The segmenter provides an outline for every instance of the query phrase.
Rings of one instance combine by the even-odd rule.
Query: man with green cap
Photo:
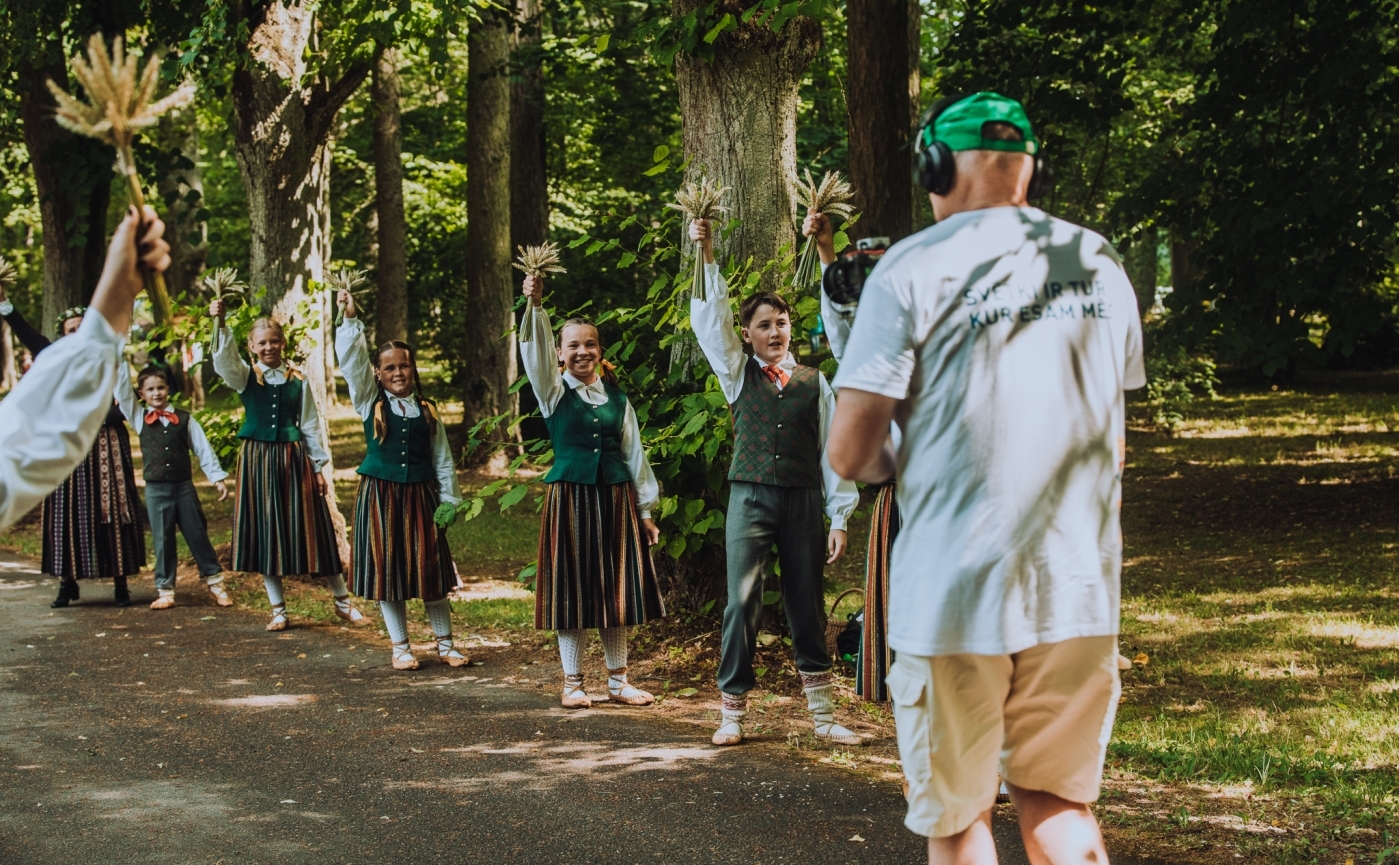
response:
[[[1140,322],[1134,294],[1119,258],[1104,237],[1028,206],[1028,198],[1047,187],[1038,141],[1020,103],[985,92],[941,101],[925,115],[918,134],[917,182],[929,191],[937,224],[892,246],[868,277],[835,385],[839,395],[828,450],[831,466],[843,477],[879,484],[897,475],[901,525],[890,570],[888,640],[897,657],[888,675],[908,793],[907,827],[928,837],[930,863],[995,863],[990,821],[999,770],[1017,807],[1027,851],[1033,863],[1107,862],[1101,835],[1089,805],[1098,797],[1105,753],[1120,692],[1117,645],[1122,551],[1119,512],[1125,449],[1125,390],[1145,385]],[[903,430],[896,451],[888,434],[891,419]]]

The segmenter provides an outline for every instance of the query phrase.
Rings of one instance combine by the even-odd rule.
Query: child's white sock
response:
[[[270,603],[273,607],[284,606],[282,578],[278,576],[264,575],[264,585]]]
[[[379,607],[384,619],[387,631],[393,643],[406,645],[409,641],[406,626],[406,601],[379,601]]]
[[[345,598],[350,594],[344,578],[343,574],[334,574],[326,577],[329,586],[332,592],[333,596],[337,599]]]
[[[449,599],[444,598],[436,601],[424,603],[434,633],[439,639],[452,636],[451,608]]]
[[[627,667],[628,651],[627,634],[625,625],[607,628],[600,628],[599,633],[604,651],[606,667],[610,670],[619,670]]]
[[[566,676],[581,676],[581,661],[586,633],[582,628],[574,630],[561,630],[557,632],[561,663]]]

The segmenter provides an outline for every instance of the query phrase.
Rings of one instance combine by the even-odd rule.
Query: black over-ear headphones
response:
[[[920,121],[916,135],[914,178],[916,183],[927,191],[940,196],[950,192],[955,182],[956,174],[954,153],[947,143],[932,138],[933,127],[940,115],[950,107],[976,94],[961,93],[939,99],[925,111]],[[1041,153],[1033,155],[1034,166],[1026,198],[1037,199],[1048,193],[1052,187],[1052,175]]]

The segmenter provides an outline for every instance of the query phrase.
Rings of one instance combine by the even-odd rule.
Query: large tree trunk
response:
[[[330,350],[324,323],[329,310],[324,297],[309,297],[310,281],[322,281],[329,254],[330,229],[327,197],[330,163],[329,137],[336,113],[368,75],[373,63],[353,63],[337,81],[308,73],[306,60],[313,27],[314,5],[293,0],[251,3],[246,0],[234,5],[235,29],[247,27],[246,61],[233,71],[232,91],[235,119],[235,152],[248,201],[250,221],[250,286],[267,288],[264,305],[285,322],[292,322],[303,300],[323,320],[321,331],[311,331],[300,364],[320,411],[323,433],[329,442],[326,351]],[[343,561],[349,562],[350,552],[332,481],[329,497]],[[324,471],[328,482],[333,480],[333,466],[328,464]]]
[[[402,137],[399,93],[400,80],[397,68],[397,52],[386,48],[375,67],[372,80],[373,152],[375,171],[377,233],[376,279],[377,283],[376,342],[408,339],[406,248],[406,220],[403,194]]]
[[[549,204],[547,182],[546,139],[544,121],[545,95],[541,65],[542,15],[540,0],[518,0],[514,36],[514,48],[510,111],[511,247],[542,244],[548,237]]]
[[[1154,305],[1158,278],[1158,255],[1159,237],[1158,230],[1153,227],[1143,232],[1135,240],[1127,252],[1125,265],[1136,295],[1140,314],[1144,317]]]
[[[62,129],[54,120],[55,103],[44,82],[50,78],[62,86],[69,86],[66,68],[61,62],[22,71],[21,107],[25,141],[38,192],[43,234],[43,307],[41,328],[51,339],[55,334],[55,321],[63,310],[87,304],[98,280],[105,256],[105,229],[114,157],[111,149]],[[51,54],[61,55],[61,46],[53,45]]]
[[[820,27],[808,17],[795,17],[776,33],[766,26],[743,25],[722,35],[713,43],[714,57],[711,63],[683,53],[676,58],[676,71],[683,126],[683,143],[692,178],[705,174],[734,189],[726,197],[727,217],[740,219],[739,227],[716,242],[716,254],[740,263],[751,259],[756,267],[795,249],[797,212],[792,183],[796,172],[796,123],[799,83],[820,45]],[[694,0],[673,0],[673,12],[678,18],[703,5]],[[721,0],[716,17],[728,12],[738,18],[745,4]],[[761,283],[762,289],[777,290],[780,275],[768,270]]]
[[[863,215],[851,231],[860,237],[887,236],[894,242],[914,231],[915,198],[910,194],[910,140],[918,102],[917,51],[918,13],[909,0],[850,0],[847,6],[848,46],[848,82],[847,86],[849,165],[856,206]]]
[[[470,426],[483,418],[516,411],[517,398],[508,391],[516,376],[515,337],[513,333],[510,192],[510,87],[509,82],[510,22],[503,13],[482,9],[480,22],[472,25],[468,41],[467,182],[468,223],[466,265],[468,308],[463,320],[463,350],[461,384],[465,424]]]
[[[171,266],[166,272],[166,283],[172,298],[186,297],[186,302],[195,303],[199,294],[196,285],[206,266],[209,253],[206,220],[199,218],[204,207],[202,177],[198,164],[199,141],[197,124],[192,109],[162,118],[153,143],[171,152],[172,157],[168,169],[158,178],[157,189],[164,205],[163,218],[167,225],[166,236],[171,248]]]

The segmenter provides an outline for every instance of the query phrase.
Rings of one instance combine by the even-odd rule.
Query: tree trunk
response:
[[[43,312],[40,327],[49,338],[55,337],[55,320],[67,308],[86,305],[95,289],[105,256],[105,231],[114,156],[112,149],[62,129],[54,120],[56,105],[44,82],[50,78],[62,86],[70,86],[65,65],[60,62],[22,71],[21,109],[25,142],[36,183],[43,231]],[[54,44],[50,53],[61,57],[61,46]]]
[[[1125,265],[1136,295],[1140,314],[1144,317],[1154,305],[1157,285],[1159,233],[1157,229],[1153,227],[1141,233],[1135,240],[1126,255]]]
[[[267,288],[264,305],[285,322],[292,323],[303,301],[322,321],[321,331],[312,330],[300,364],[320,412],[323,433],[329,442],[325,321],[328,311],[324,296],[310,297],[310,281],[322,281],[329,254],[330,229],[327,197],[330,163],[329,135],[337,111],[368,75],[373,63],[352,63],[338,80],[308,74],[306,59],[313,26],[314,5],[293,0],[253,3],[243,1],[232,9],[235,31],[245,26],[247,60],[234,71],[231,90],[235,117],[235,152],[248,201],[250,221],[250,286]],[[349,563],[350,551],[334,489],[332,464],[323,469],[330,489],[328,497],[343,560]]]
[[[730,261],[751,261],[757,267],[795,249],[797,216],[793,185],[796,174],[796,121],[800,80],[822,41],[819,26],[808,17],[791,18],[776,34],[769,27],[746,24],[723,34],[713,43],[714,59],[708,62],[683,53],[675,57],[685,157],[690,160],[689,177],[709,176],[734,189],[726,195],[727,218],[741,220],[737,228],[716,241],[716,254]],[[717,18],[727,12],[737,18],[746,8],[743,4],[722,0],[714,13]],[[695,0],[673,0],[673,14],[680,18],[702,5]],[[764,274],[759,288],[776,291],[782,276],[772,269]],[[693,256],[693,243],[682,245]]]
[[[847,6],[848,46],[848,82],[847,86],[849,165],[857,210],[864,214],[851,231],[858,237],[887,236],[894,242],[913,232],[915,199],[909,194],[911,157],[909,146],[918,96],[916,40],[918,17],[909,0],[850,0]]]
[[[163,218],[167,224],[166,238],[171,248],[171,266],[166,272],[166,283],[172,298],[184,297],[189,304],[197,302],[198,293],[195,287],[206,266],[209,253],[206,221],[198,217],[204,208],[202,178],[198,163],[199,140],[197,124],[192,109],[162,118],[155,143],[169,151],[178,151],[178,156],[171,159],[169,168],[158,178],[157,187],[164,206]]]
[[[406,340],[408,332],[406,248],[406,220],[403,194],[402,137],[399,93],[400,80],[397,68],[397,52],[386,48],[375,67],[372,81],[373,153],[375,172],[377,239],[376,279],[377,283],[376,343],[392,340]]]
[[[12,334],[8,324],[0,318],[0,391],[7,392],[13,388],[17,382],[18,374]]]
[[[481,419],[517,410],[517,398],[508,391],[517,374],[512,308],[510,184],[510,148],[509,21],[504,14],[482,9],[480,22],[472,25],[468,41],[467,184],[468,223],[466,265],[468,308],[464,321],[462,396],[464,404],[464,422],[468,427]],[[505,436],[501,427],[497,438]]]
[[[909,65],[908,69],[909,119],[909,150],[902,155],[907,172],[907,187],[910,197],[910,232],[916,232],[931,222],[931,204],[925,191],[912,181],[912,148],[922,111],[921,100],[921,30],[922,9],[921,0],[908,0],[908,43],[907,54]]]
[[[547,180],[546,140],[544,121],[545,95],[541,65],[542,15],[540,0],[518,0],[515,26],[510,111],[511,247],[542,244],[548,237],[549,206]]]

